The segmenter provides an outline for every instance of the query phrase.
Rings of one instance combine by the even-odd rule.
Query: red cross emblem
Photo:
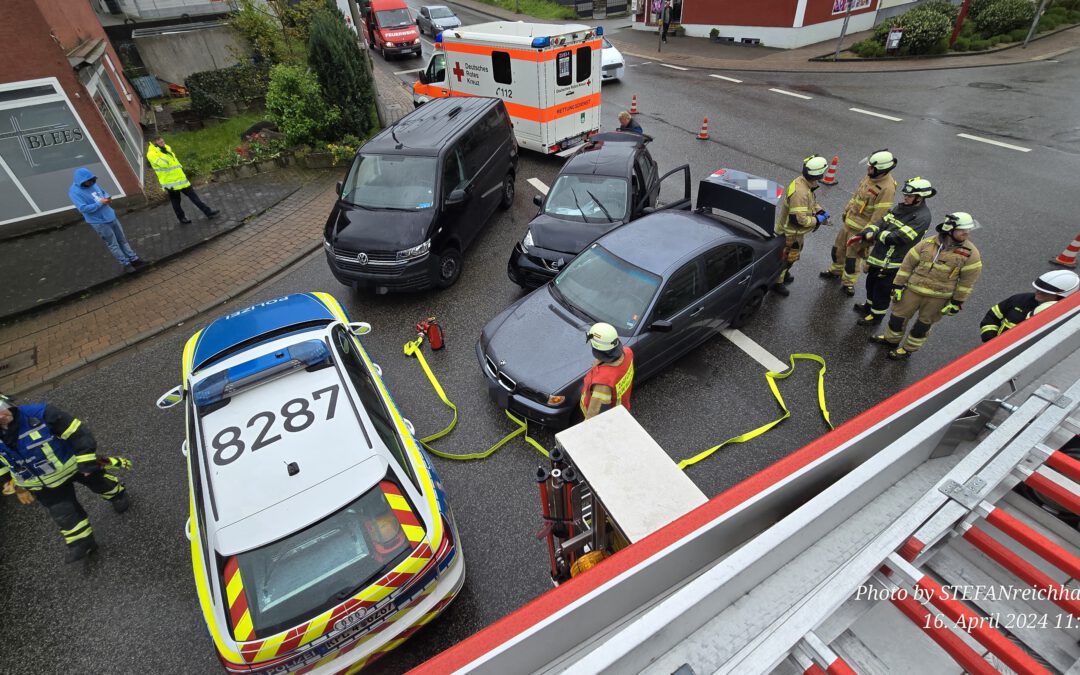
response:
[[[455,62],[455,66],[453,70],[452,69],[453,74],[457,77],[458,82],[461,82],[462,78],[465,73],[465,71],[461,69],[459,62]]]

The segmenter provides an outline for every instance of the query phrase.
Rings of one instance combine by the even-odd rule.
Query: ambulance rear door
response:
[[[548,147],[558,143],[561,150],[584,141],[588,133],[600,130],[600,97],[602,40],[591,39],[587,41],[553,47],[554,59],[547,61],[549,74],[554,80],[554,86],[547,89],[553,96],[545,115],[552,129],[549,134]]]

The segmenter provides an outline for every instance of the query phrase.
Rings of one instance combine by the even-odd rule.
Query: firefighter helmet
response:
[[[932,187],[930,181],[921,177],[914,177],[907,180],[902,187],[902,194],[906,196],[917,196],[925,199],[933,196],[937,193],[936,189]]]
[[[1074,272],[1066,270],[1055,270],[1044,273],[1033,282],[1032,286],[1040,292],[1065,298],[1073,294],[1080,286],[1080,277]]]
[[[893,154],[886,149],[882,149],[871,154],[868,158],[867,162],[872,171],[872,176],[875,177],[886,174],[894,168],[898,163]]]
[[[621,354],[621,343],[616,329],[610,324],[601,322],[593,325],[589,330],[586,337],[592,348],[594,356],[601,361],[615,361]]]
[[[802,175],[808,180],[818,180],[824,175],[828,167],[828,160],[824,157],[816,155],[811,155],[803,159]]]
[[[941,233],[948,233],[957,230],[971,230],[976,228],[977,224],[973,217],[968,213],[964,212],[955,212],[947,215],[944,222],[936,226],[937,231]]]

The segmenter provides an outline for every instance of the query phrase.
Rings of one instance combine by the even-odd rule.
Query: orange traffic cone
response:
[[[838,156],[835,154],[821,182],[823,185],[830,186],[838,184],[838,180],[836,178],[836,174],[838,162]]]
[[[708,118],[707,116],[703,118],[703,122],[700,130],[698,136],[697,134],[697,139],[702,140],[709,140],[708,123]]]
[[[1053,264],[1070,268],[1075,268],[1077,265],[1077,256],[1080,251],[1080,235],[1078,235],[1068,247],[1060,254],[1049,261]]]
[[[631,104],[629,111],[632,114],[638,114],[637,102],[637,98],[636,94],[633,94]]]

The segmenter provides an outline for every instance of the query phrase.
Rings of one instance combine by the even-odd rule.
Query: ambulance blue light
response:
[[[442,36],[443,34],[441,30],[437,35],[435,39],[436,43],[442,43]]]
[[[550,46],[551,42],[551,38],[548,36],[543,37],[537,37],[532,40],[531,46],[535,48],[542,48]]]
[[[603,26],[597,26],[596,31],[596,35],[601,37],[604,33]]]

